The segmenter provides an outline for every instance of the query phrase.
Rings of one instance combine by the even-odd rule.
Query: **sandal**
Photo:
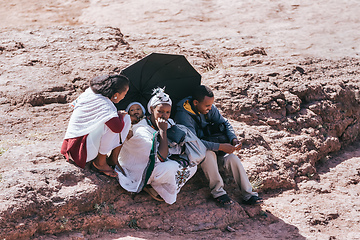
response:
[[[257,196],[252,196],[247,200],[243,200],[242,203],[248,205],[254,205],[262,203],[262,198]]]
[[[150,186],[146,186],[142,189],[146,192],[154,199],[158,201],[164,201],[164,199]]]
[[[117,178],[118,176],[118,174],[113,170],[102,170],[97,167],[93,161],[90,166],[92,170],[101,174],[107,176],[111,178]]]
[[[115,169],[116,165],[116,163],[114,164],[110,158],[111,157],[107,157],[106,160],[107,164],[112,168]]]
[[[219,205],[222,207],[226,207],[230,206],[234,204],[234,201],[226,194],[220,196],[216,198],[213,199],[217,202],[218,206]]]

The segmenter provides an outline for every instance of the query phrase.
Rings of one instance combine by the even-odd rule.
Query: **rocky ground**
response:
[[[360,73],[357,40],[359,36],[353,31],[359,24],[355,17],[359,5],[350,1],[345,4],[323,1],[324,6],[319,3],[274,1],[270,3],[228,1],[226,7],[219,2],[197,1],[183,5],[173,2],[165,8],[156,8],[161,1],[152,4],[105,1],[50,1],[45,4],[18,0],[11,4],[1,3],[0,62],[0,133],[0,217],[1,239],[119,239],[123,238],[160,239],[359,239],[360,209],[359,119],[360,115],[359,79]],[[232,123],[244,147],[238,152],[254,186],[264,198],[264,204],[249,207],[237,202],[231,209],[221,209],[211,200],[204,175],[200,170],[182,190],[176,203],[171,206],[156,202],[144,193],[132,197],[115,182],[86,169],[82,170],[64,160],[59,151],[71,112],[68,103],[75,99],[86,87],[89,79],[100,74],[117,72],[152,52],[183,54],[202,75],[202,83],[212,87],[216,96],[215,103]],[[241,199],[231,178],[226,176],[226,189],[234,200]]]

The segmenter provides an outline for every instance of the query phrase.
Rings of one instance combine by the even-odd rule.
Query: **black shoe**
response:
[[[216,198],[213,199],[217,202],[217,203],[219,206],[224,207],[228,207],[234,204],[234,201],[226,194],[220,196]]]
[[[254,205],[262,203],[262,198],[257,196],[252,196],[247,200],[243,200],[242,203],[248,205]]]

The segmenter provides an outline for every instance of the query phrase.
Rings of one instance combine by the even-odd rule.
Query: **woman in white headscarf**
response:
[[[168,146],[167,130],[170,126],[175,124],[173,120],[168,117],[170,117],[172,102],[169,96],[160,87],[154,90],[153,96],[148,103],[147,109],[151,115],[143,119],[138,123],[133,126],[133,137],[124,143],[119,156],[119,164],[116,168],[119,178],[120,185],[129,192],[137,193],[143,190],[149,193],[155,199],[159,201],[164,201],[169,204],[173,204],[176,200],[177,195],[181,188],[195,173],[197,169],[196,163],[190,166],[184,162],[173,161],[168,158],[171,154],[179,154],[181,151],[180,146],[176,145],[172,147]]]

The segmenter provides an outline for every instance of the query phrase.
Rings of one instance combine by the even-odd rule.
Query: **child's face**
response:
[[[129,113],[130,117],[136,117],[138,119],[142,118],[144,115],[144,114],[141,107],[139,106],[141,105],[135,104],[133,105],[129,108],[128,115]]]

